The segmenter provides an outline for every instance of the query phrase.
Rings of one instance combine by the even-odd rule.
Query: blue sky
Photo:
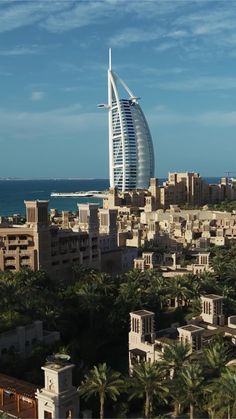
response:
[[[98,109],[96,105],[107,101],[107,74],[108,46],[113,48],[113,68],[136,95],[141,96],[141,105],[148,120],[154,143],[156,162],[156,175],[162,177],[169,171],[195,170],[206,176],[221,176],[227,171],[236,171],[235,159],[236,149],[236,7],[235,1],[135,0],[66,1],[48,0],[23,1],[0,0],[0,177],[57,177],[108,178],[108,141],[106,112]]]

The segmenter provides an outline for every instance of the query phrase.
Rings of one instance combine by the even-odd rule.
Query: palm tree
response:
[[[174,341],[174,342],[165,347],[164,351],[161,355],[161,360],[162,358],[161,364],[169,376],[171,375],[171,378],[174,378],[182,369],[184,365],[184,364],[190,356],[191,354],[190,350],[190,346],[177,341]]]
[[[228,256],[226,252],[221,251],[212,258],[210,262],[211,265],[217,278],[222,279],[222,280],[227,278],[228,270],[228,262],[231,262],[228,260],[229,254]]]
[[[156,274],[154,275],[149,275],[149,282],[148,287],[146,291],[146,293],[148,301],[148,307],[153,308],[153,310],[156,310],[157,306],[161,308],[168,298],[168,289],[166,285],[166,282],[164,278]]]
[[[11,323],[13,319],[15,314],[18,310],[19,306],[19,301],[16,296],[16,291],[17,285],[15,280],[13,276],[11,277],[1,277],[0,280],[0,288],[1,300],[2,312],[6,314],[9,319],[10,323]]]
[[[195,299],[199,299],[201,294],[201,286],[199,280],[195,278],[194,280],[190,282],[189,287],[191,290],[192,294],[192,298]]]
[[[219,292],[218,291],[218,284],[216,280],[216,276],[215,273],[211,272],[203,272],[198,280],[199,280],[200,288],[200,292],[204,294],[213,293]]]
[[[224,418],[226,414],[228,419],[235,418],[236,416],[236,401],[235,397],[236,391],[236,374],[235,370],[226,369],[221,375],[206,387],[206,393],[208,393],[208,401],[210,410],[215,413],[215,417]]]
[[[209,370],[209,376],[219,376],[222,371],[224,370],[226,365],[230,358],[230,354],[229,349],[225,346],[223,338],[219,337],[215,339],[203,350],[203,360]]]
[[[182,278],[177,276],[178,277],[173,278],[172,277],[170,281],[169,292],[169,297],[177,302],[177,306],[183,306],[183,301],[185,305],[190,299],[192,295],[191,291],[183,284],[183,282]]]
[[[104,419],[104,407],[105,399],[108,397],[115,401],[116,401],[124,385],[124,381],[121,377],[120,373],[111,369],[104,363],[93,367],[85,378],[82,382],[80,388],[80,393],[87,401],[90,397],[98,395],[100,403],[100,419]]]
[[[125,308],[127,312],[129,312],[135,309],[141,308],[143,304],[142,305],[143,297],[143,290],[139,283],[137,282],[127,281],[129,282],[123,283],[121,284],[119,288],[119,294],[116,301],[116,304],[122,308],[123,312]]]
[[[82,311],[89,312],[89,316],[90,328],[93,329],[94,323],[94,316],[95,312],[99,310],[100,307],[101,297],[98,287],[98,284],[94,281],[91,281],[87,282],[77,283],[74,288],[74,291],[77,296],[79,296],[79,303],[81,307]]]
[[[94,273],[91,275],[91,279],[96,281],[101,289],[101,293],[105,296],[103,297],[111,296],[114,290],[114,282],[112,277],[106,273],[101,272],[103,273],[98,272],[100,273]]]
[[[185,396],[185,400],[189,405],[189,411],[190,419],[194,419],[194,407],[198,404],[199,398],[202,393],[202,386],[204,378],[202,368],[198,362],[192,363],[188,362],[183,369],[180,374],[180,378],[182,385],[182,391]]]
[[[148,362],[145,362],[138,364],[134,367],[132,375],[130,382],[129,390],[131,393],[129,400],[136,398],[144,398],[144,408],[145,418],[150,418],[152,414],[154,397],[166,401],[165,397],[168,393],[168,389],[167,385],[163,381],[164,377],[163,370],[155,363],[151,364]]]
[[[73,273],[74,281],[78,281],[82,280],[87,277],[91,275],[96,272],[90,267],[88,267],[77,263],[73,265],[72,269]]]
[[[182,389],[182,383],[180,378],[178,374],[171,379],[168,380],[169,395],[173,402],[174,408],[173,417],[179,417],[182,411],[182,406],[184,406],[185,400],[185,395]]]

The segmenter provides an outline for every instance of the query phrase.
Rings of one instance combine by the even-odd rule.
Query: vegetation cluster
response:
[[[0,357],[0,371],[39,384],[43,384],[40,368],[45,361],[46,355],[54,351],[63,350],[69,352],[75,365],[75,383],[80,386],[82,394],[86,396],[82,406],[90,407],[101,416],[120,417],[136,413],[150,417],[165,413],[183,417],[188,411],[191,417],[234,417],[236,406],[232,394],[236,394],[236,373],[232,367],[226,367],[227,363],[234,355],[220,338],[204,351],[203,355],[189,357],[189,349],[178,344],[170,347],[170,351],[166,351],[162,362],[157,365],[142,364],[135,366],[132,378],[127,378],[128,364],[128,348],[129,312],[140,309],[154,311],[157,329],[161,329],[177,322],[182,326],[191,317],[200,313],[200,295],[210,293],[223,295],[225,315],[236,314],[236,245],[229,248],[213,248],[211,252],[211,262],[214,272],[208,272],[199,277],[188,275],[169,279],[163,278],[159,271],[148,271],[142,272],[134,270],[114,276],[75,266],[73,275],[67,282],[53,281],[42,271],[34,272],[27,270],[0,273],[0,291],[1,299],[0,332],[37,320],[43,320],[45,329],[61,331],[61,343],[53,347],[36,346],[27,360],[21,359],[13,349]],[[95,397],[86,402],[89,395],[99,395],[100,407]],[[177,307],[171,307],[169,302],[174,299]],[[105,392],[101,400],[100,384]]]

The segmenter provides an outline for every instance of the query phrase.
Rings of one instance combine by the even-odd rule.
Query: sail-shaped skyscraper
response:
[[[139,98],[135,96],[124,82],[112,69],[111,58],[111,48],[109,50],[108,87],[108,105],[99,105],[99,107],[104,107],[108,108],[109,129],[109,165],[110,187],[116,187],[121,191],[146,188],[148,187],[150,178],[154,176],[154,155],[152,139],[146,119],[138,102]],[[128,97],[126,98],[120,98],[119,91],[119,84],[123,87]]]

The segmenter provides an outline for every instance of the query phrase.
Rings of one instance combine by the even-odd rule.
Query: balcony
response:
[[[14,265],[15,267],[16,262],[14,258],[10,259],[5,259],[4,264],[6,265],[4,266],[9,266]]]
[[[28,244],[33,243],[33,241],[28,239],[20,240],[22,239],[16,239],[14,240],[6,240],[5,243],[7,245],[30,245]]]
[[[31,260],[29,259],[25,260],[22,260],[20,264],[21,267],[30,267],[31,263]]]
[[[22,249],[22,250],[18,248],[14,250],[4,250],[3,252],[6,258],[9,255],[10,256],[19,254],[23,256],[24,255],[28,256],[32,256],[34,252],[34,249]]]

